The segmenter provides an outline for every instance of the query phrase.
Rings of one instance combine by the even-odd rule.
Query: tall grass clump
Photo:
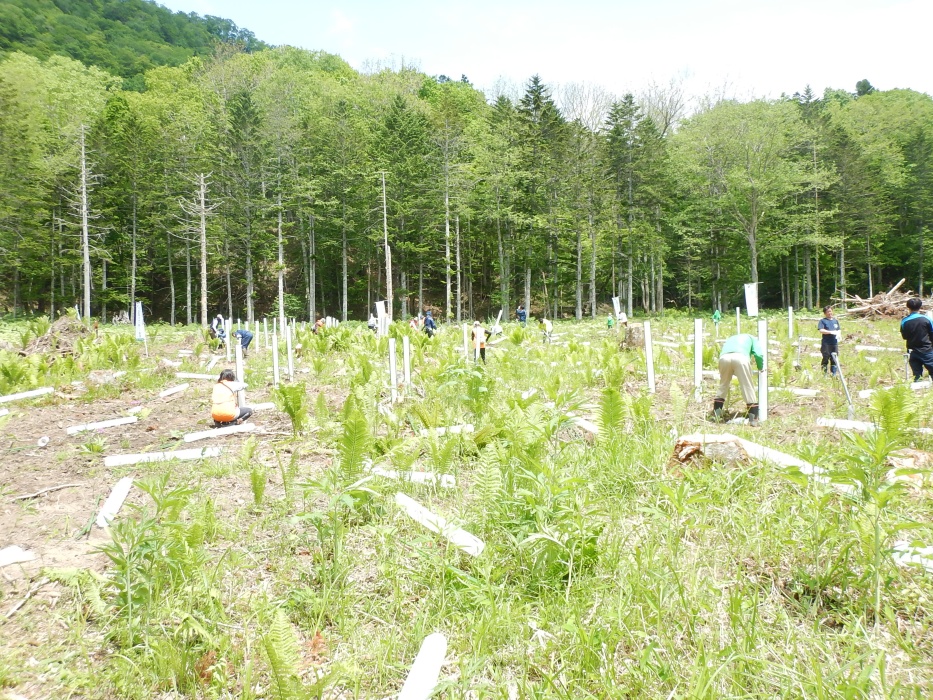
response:
[[[307,428],[309,421],[307,392],[304,383],[288,385],[284,384],[274,390],[273,395],[277,408],[287,414],[291,421],[293,433],[297,437]]]

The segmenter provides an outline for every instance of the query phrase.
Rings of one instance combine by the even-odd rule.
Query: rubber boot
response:
[[[753,427],[759,427],[759,404],[749,404],[748,409],[748,413],[749,425]]]
[[[721,422],[723,418],[724,399],[716,398],[713,403],[713,417],[716,422]]]

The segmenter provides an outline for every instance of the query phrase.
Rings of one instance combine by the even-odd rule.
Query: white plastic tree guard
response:
[[[427,700],[433,693],[438,681],[441,668],[446,657],[447,645],[447,638],[442,633],[433,633],[424,639],[397,700]]]
[[[647,375],[648,389],[649,393],[655,393],[655,383],[654,356],[650,322],[645,320],[644,325],[644,337]]]
[[[694,326],[694,377],[695,399],[698,403],[702,400],[703,360],[703,324],[702,319],[695,319]]]
[[[9,409],[0,409],[0,417],[5,416],[9,414]]]
[[[277,388],[280,382],[279,355],[278,350],[278,338],[274,328],[272,336],[272,345],[273,375],[274,387]],[[275,318],[272,325],[275,326]]]
[[[242,423],[244,424],[217,428],[209,430],[186,434],[184,437],[184,442],[188,443],[205,439],[218,437],[222,437],[233,434],[251,432],[256,429],[256,425],[252,423]]]
[[[4,396],[0,396],[0,403],[4,403],[19,400],[33,398],[54,392],[54,388],[50,387],[43,387],[38,389],[18,393]]]
[[[98,513],[96,523],[98,527],[103,528],[108,527],[119,511],[123,504],[133,484],[133,478],[128,476],[120,479],[114,487]]]
[[[407,336],[403,336],[403,374],[406,391],[408,391],[411,384],[411,349],[410,338]]]
[[[126,466],[143,463],[149,463],[173,460],[193,460],[216,457],[220,455],[222,451],[221,447],[207,447],[173,451],[109,456],[105,458],[104,463],[106,467]]]
[[[235,346],[235,369],[237,381],[242,382],[246,381],[245,380],[243,350],[239,337]],[[241,408],[247,405],[246,393],[245,389],[242,389],[236,392],[237,407]]]
[[[765,422],[768,417],[768,369],[769,361],[767,351],[763,355],[763,364],[758,376],[759,410],[759,418],[760,422]],[[758,339],[759,343],[763,348],[767,348],[768,334],[768,325],[766,320],[758,320]]]
[[[580,429],[593,435],[598,435],[599,427],[594,423],[586,419],[578,417],[572,419],[573,424]]]
[[[0,568],[19,563],[25,563],[37,559],[36,554],[30,550],[23,550],[19,545],[10,545],[0,550]]]
[[[86,431],[102,429],[135,423],[139,420],[137,416],[129,416],[103,421],[96,422],[68,427],[65,432],[69,435],[72,435]]]
[[[856,345],[854,349],[858,352],[881,352],[885,351],[890,352],[897,352],[902,353],[904,349],[898,348],[892,348],[879,346],[867,345]]]
[[[188,389],[190,385],[189,383],[185,383],[162,391],[159,395],[160,398],[165,398],[172,395],[182,392]]]
[[[288,377],[289,381],[294,381],[294,351],[292,338],[293,326],[286,324],[285,331],[287,366]],[[239,377],[238,377],[241,381],[243,380]]]
[[[215,375],[211,374],[199,373],[177,372],[175,376],[180,379],[188,379],[211,380],[216,380]]]
[[[849,430],[859,432],[867,432],[875,429],[876,427],[874,423],[862,421],[839,419],[820,417],[817,421],[817,427],[833,428],[841,430]]]
[[[910,542],[901,540],[894,543],[892,557],[897,566],[906,567],[921,566],[927,573],[933,573],[933,547],[914,546]]]
[[[808,389],[793,387],[769,387],[768,392],[779,391],[785,391],[797,396],[806,397],[815,397],[819,395],[819,389]]]
[[[474,426],[471,424],[463,424],[447,427],[427,428],[421,429],[419,433],[421,437],[428,437],[432,435],[443,436],[446,434],[464,434],[474,432]]]
[[[398,390],[397,369],[396,342],[395,338],[389,338],[388,343],[388,362],[389,380],[391,396],[391,400],[393,404],[399,401]]]
[[[396,503],[414,520],[428,529],[441,535],[464,552],[473,556],[480,556],[485,546],[483,542],[473,535],[460,528],[456,528],[450,524],[441,516],[437,515],[403,493],[396,493],[395,498]]]
[[[272,402],[267,402],[263,403],[253,404],[251,407],[254,411],[271,410],[275,408],[275,404]]]

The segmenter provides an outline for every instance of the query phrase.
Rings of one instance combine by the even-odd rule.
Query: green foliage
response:
[[[297,635],[283,610],[277,609],[274,614],[262,638],[264,649],[268,660],[272,684],[271,689],[275,700],[299,700],[304,697],[299,676],[299,653]]]
[[[254,505],[258,507],[262,504],[268,478],[266,468],[261,464],[257,462],[252,467],[250,474],[250,483],[253,496]]]
[[[273,394],[277,408],[287,414],[291,421],[293,434],[297,436],[307,428],[310,418],[308,411],[308,400],[306,388],[303,382],[294,384],[283,384],[274,390]]]

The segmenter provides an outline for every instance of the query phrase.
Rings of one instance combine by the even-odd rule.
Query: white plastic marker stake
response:
[[[393,338],[389,338],[388,345],[389,377],[392,404],[398,402],[397,379],[396,340]]]
[[[285,333],[287,361],[287,369],[289,381],[293,381],[294,377],[294,360],[292,336],[293,324],[286,323]]]
[[[703,346],[702,342],[703,332],[703,323],[702,319],[695,319],[694,328],[694,376],[695,398],[698,403],[702,401],[703,361]]]
[[[0,396],[0,403],[2,403],[41,396],[47,394],[53,393],[54,389],[51,387],[45,387],[38,389],[4,396]]]
[[[260,324],[258,318],[255,321],[255,337],[256,345],[255,350],[261,350],[262,346],[260,330]]]
[[[273,373],[274,387],[276,388],[279,386],[280,376],[278,346],[278,341],[277,334],[273,332],[272,337]]]
[[[264,341],[264,345],[266,349],[270,349],[270,340],[269,336],[267,319],[265,317],[263,320]]]
[[[411,383],[411,353],[410,338],[407,336],[403,336],[403,373],[405,386],[407,390]]]
[[[395,498],[396,503],[413,519],[428,529],[441,535],[453,544],[465,552],[473,556],[479,556],[486,545],[475,536],[459,528],[454,528],[442,517],[432,512],[403,493],[396,493]]]
[[[187,382],[178,386],[170,388],[160,392],[159,397],[164,398],[184,391],[188,389],[190,385]]]
[[[766,320],[759,320],[758,325],[758,340],[761,347],[765,349],[763,353],[763,364],[758,376],[759,412],[759,421],[763,422],[767,420],[768,416],[768,356],[767,350],[768,336],[768,325]]]
[[[463,323],[462,329],[463,341],[464,357],[468,362],[470,355],[469,350],[468,329],[468,325]]]
[[[135,305],[135,318],[134,322],[135,340],[144,342],[145,353],[147,358],[149,358],[147,337],[144,320],[142,302],[138,300]]]
[[[793,339],[794,335],[794,310],[793,306],[788,306],[788,337],[789,341]]]
[[[97,526],[101,528],[108,527],[121,508],[133,484],[133,477],[124,477],[115,485],[98,514],[96,522]]]
[[[229,362],[231,358],[230,344],[232,339],[231,336],[231,323],[230,319],[224,319],[223,323],[226,335],[224,344],[225,350],[226,361]]]
[[[187,443],[217,437],[222,437],[228,435],[254,431],[257,426],[253,423],[242,423],[244,424],[230,426],[192,433],[186,434],[183,439]]]
[[[433,633],[424,639],[399,696],[397,700],[428,700],[437,684],[441,668],[446,657],[447,645],[447,638],[442,633]]]
[[[176,378],[187,379],[213,380],[216,378],[213,374],[181,372],[176,372]]]
[[[736,307],[735,312],[736,310],[736,333],[739,334],[741,333],[741,324],[740,307]]]
[[[644,321],[644,334],[645,350],[647,373],[648,389],[649,393],[655,393],[655,377],[654,366],[653,345],[650,322]]]
[[[127,466],[142,463],[149,463],[173,460],[193,460],[220,456],[222,451],[220,447],[209,447],[170,451],[123,455],[114,455],[105,458],[104,463],[105,467]]]
[[[240,382],[244,382],[245,378],[243,360],[243,349],[238,338],[235,348],[235,362],[236,380]],[[244,388],[236,393],[237,405],[240,409],[241,408],[247,405],[245,390]]]
[[[82,432],[136,423],[139,417],[131,416],[73,426],[66,428],[66,434],[73,435]]]

